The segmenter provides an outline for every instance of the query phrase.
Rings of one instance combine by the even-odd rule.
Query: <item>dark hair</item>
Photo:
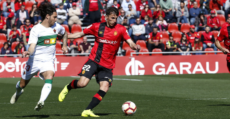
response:
[[[5,42],[3,46],[5,46],[7,44],[9,46],[8,42]]]
[[[35,4],[37,8],[37,4],[36,3],[32,5],[32,10],[30,11],[33,11],[34,7],[33,7]],[[38,11],[38,10],[39,9],[35,10]]]
[[[28,18],[24,20],[25,23],[28,19],[30,22],[30,18],[29,20]]]
[[[113,13],[117,16],[119,15],[118,9],[114,7],[109,7],[108,9],[107,7],[106,14],[107,16]]]
[[[12,25],[12,28],[18,27],[15,25],[16,24]]]
[[[127,17],[124,17],[124,19],[127,19]]]
[[[42,18],[42,22],[44,20],[47,14],[51,16],[53,13],[54,12],[56,12],[56,8],[49,2],[45,3],[44,3],[40,5],[38,9],[39,9],[41,18]]]
[[[19,2],[19,0],[15,0],[15,3]],[[23,0],[21,0],[21,2],[26,2]]]
[[[117,2],[117,0],[112,1],[115,2]]]
[[[150,21],[151,20],[155,20],[151,17],[149,17],[148,20]]]
[[[21,5],[21,7],[25,7],[25,5]]]

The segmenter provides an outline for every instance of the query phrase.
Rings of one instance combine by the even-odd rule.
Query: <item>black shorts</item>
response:
[[[113,76],[112,69],[109,69],[102,66],[89,59],[84,65],[82,68],[81,72],[77,75],[82,76],[83,76],[87,78],[91,79],[94,74],[95,74],[96,80],[98,84],[101,81],[108,81],[110,86],[112,86]]]

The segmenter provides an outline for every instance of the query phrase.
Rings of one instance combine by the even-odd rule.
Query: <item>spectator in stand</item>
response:
[[[172,5],[173,3],[172,8],[172,12],[175,13],[180,4],[180,1],[182,0],[172,0]]]
[[[69,9],[69,18],[70,16],[68,24],[71,26],[75,23],[81,25],[82,25],[82,23],[78,16],[82,13],[81,12],[79,8],[77,7],[76,6],[76,2],[73,2],[72,6],[73,7]]]
[[[210,32],[210,27],[208,26],[205,27],[205,31],[206,32],[202,33],[201,38],[202,44],[203,42],[203,49],[204,47],[203,51],[204,50],[207,48],[213,48],[215,52],[216,50],[217,52],[217,49],[215,45],[215,40],[214,36],[212,32]]]
[[[128,20],[126,16],[121,24],[122,25],[128,30],[129,28]]]
[[[38,7],[37,9],[37,4],[34,4],[31,11],[30,12],[30,19],[31,23],[36,25],[38,22],[41,22],[41,18],[39,14]]]
[[[68,25],[67,19],[68,15],[66,10],[65,10],[62,2],[61,4],[60,2],[59,7],[57,10],[57,21],[59,24],[63,24]]]
[[[144,24],[145,27],[148,23],[148,21],[150,17],[147,15],[144,17],[144,19],[143,23],[140,24]]]
[[[156,24],[159,28],[160,31],[166,31],[168,26],[167,22],[164,20],[162,16],[159,16],[157,21]]]
[[[133,8],[132,10],[132,5],[130,4],[128,5],[129,9],[130,10],[126,11],[126,16],[128,19],[128,23],[131,24],[135,23],[135,20],[136,12]]]
[[[120,24],[121,24],[125,17],[125,12],[126,11],[122,10],[119,12],[121,13],[117,18],[117,23]]]
[[[185,34],[182,34],[182,37],[180,42],[178,42],[177,48],[178,46],[178,51],[179,51],[181,55],[190,55],[190,53],[188,53],[190,49],[191,46],[190,45],[189,41],[187,41],[186,36]]]
[[[153,19],[156,19],[161,15],[164,19],[165,15],[165,14],[160,5],[156,5],[156,8],[154,9],[156,9],[153,13]]]
[[[9,16],[8,15],[12,12],[16,12],[14,6],[14,2],[11,2],[11,0],[7,0],[3,3],[2,8],[3,6],[3,13],[5,18]]]
[[[100,0],[85,0],[84,7],[83,9],[84,13],[88,13],[88,15],[86,16],[89,21],[89,25],[90,24],[97,22],[100,22],[101,20],[101,11],[99,10],[103,10],[103,8],[101,4]]]
[[[190,17],[190,25],[194,25],[195,24],[195,20],[198,15],[199,15],[201,11],[200,8],[198,8],[197,2],[194,2],[193,9],[192,7],[189,11]]]
[[[115,0],[107,0],[107,5],[106,3],[108,9],[109,6],[110,7],[112,7],[114,3]],[[118,0],[117,2],[119,2]],[[118,8],[119,8],[119,7],[118,6]]]
[[[197,1],[193,0],[190,0],[190,2],[188,2],[187,6],[188,10],[189,10],[194,7],[194,3]],[[185,0],[184,2],[186,2]]]
[[[4,16],[3,15],[2,13],[0,16],[0,33],[8,34],[7,33],[6,24],[6,20]]]
[[[148,0],[148,3],[151,10],[155,11],[155,7],[158,5],[159,5],[160,0]]]
[[[146,30],[146,35],[149,35],[149,33],[153,32],[154,25],[155,27],[156,25],[154,22],[153,18],[149,17],[149,21],[147,25],[146,23],[145,30],[146,28],[145,32]]]
[[[230,1],[228,0],[226,0],[225,7],[224,5],[225,13],[225,17],[227,20],[229,13],[230,15]]]
[[[153,32],[149,33],[148,40],[148,48],[149,52],[152,52],[153,49],[158,48],[160,48],[163,52],[164,50],[164,45],[162,39],[162,35],[159,31],[158,33],[158,28],[159,27],[155,26],[154,25]]]
[[[221,8],[223,5],[222,1],[220,0],[210,0],[209,6],[210,10],[214,10],[219,14],[225,15],[223,14],[225,14],[223,10],[221,10]]]
[[[70,39],[69,41],[68,39],[67,45],[68,49],[68,53],[74,53],[72,54],[77,53],[78,53],[78,44],[75,40],[74,42],[74,39]]]
[[[169,21],[172,19],[173,15],[172,8],[173,10],[172,1],[170,0],[160,0],[160,3],[159,4],[165,13],[165,18],[168,23],[171,23]]]
[[[57,6],[61,7],[59,6],[62,2],[62,0],[53,0],[49,1],[57,8],[59,7]]]
[[[33,26],[28,18],[27,20],[26,18],[25,23],[26,24],[21,27],[23,28],[21,32],[23,34],[27,34],[29,31],[30,28],[31,30]]]
[[[19,41],[21,41],[21,35],[19,31],[18,32],[17,27],[18,26],[14,25],[12,26],[12,30],[11,30],[9,35],[9,39],[12,45],[12,42]]]
[[[191,43],[194,43],[195,37],[201,38],[200,37],[198,32],[195,32],[195,27],[196,26],[192,25],[190,27],[190,33],[189,31],[186,35],[186,39]]]
[[[172,33],[170,33],[169,36],[169,40],[170,41],[166,42],[166,51],[172,52],[176,52],[177,50],[177,45],[175,41],[173,39]],[[176,54],[172,54],[170,55],[174,55]]]
[[[138,0],[136,4],[136,11],[142,11],[145,7],[145,5],[148,5],[148,1],[146,0]],[[149,7],[149,9],[150,9],[150,8]]]
[[[118,9],[120,6],[117,1],[118,0],[114,0],[113,3],[112,7],[114,7]]]
[[[195,41],[192,45],[192,51],[202,51],[203,49],[203,44],[198,37],[195,37]],[[200,55],[203,53],[193,53],[196,55]]]
[[[90,53],[91,51],[91,47],[90,43],[87,42],[87,38],[85,35],[83,38],[83,43],[80,44],[81,53]]]
[[[20,29],[20,26],[23,25],[24,25],[24,23],[25,19],[29,19],[29,15],[27,10],[25,10],[25,6],[23,5],[22,5],[20,10],[17,11],[16,15],[16,19],[17,23],[16,21],[17,25],[17,28]]]
[[[189,15],[188,9],[187,8],[184,3],[185,2],[181,2],[180,5],[181,6],[177,9],[176,13],[177,21],[178,25],[180,23],[189,23],[188,19]]]
[[[200,8],[202,12],[203,10],[204,14],[208,14],[210,13],[207,11],[210,11],[209,6],[210,0],[200,0]],[[208,13],[206,13],[206,12],[207,12]]]
[[[13,54],[13,53],[7,42],[5,42],[3,47],[1,49],[1,53],[2,55]]]
[[[215,30],[219,31],[220,29],[220,25],[221,27],[220,22],[219,18],[216,16],[216,14],[214,10],[213,10],[212,9],[211,14],[207,19],[207,26],[211,27],[211,31]]]
[[[13,52],[15,53],[13,54],[21,54],[25,51],[26,51],[25,47],[23,42],[19,42],[19,43],[15,48]],[[23,57],[21,55],[18,57]]]
[[[41,2],[40,6],[41,5],[45,3],[48,3],[50,1],[48,0],[43,0],[45,1]]]
[[[152,17],[152,13],[150,9],[149,10],[149,5],[147,3],[147,6],[146,4],[144,8],[141,12],[141,18],[140,16],[141,20],[142,25],[144,22],[144,18],[147,14],[148,17]]]
[[[145,26],[144,25],[139,22],[141,22],[139,17],[138,19],[137,17],[136,22],[136,24],[132,25],[133,35],[133,39],[136,44],[137,40],[146,40],[145,33]]]
[[[15,0],[14,7],[15,5],[15,11],[16,13],[19,9],[20,11],[21,6],[24,5],[25,7],[25,3],[24,0]]]
[[[129,10],[128,5],[131,4],[132,5],[132,9],[136,11],[136,6],[133,0],[124,0],[121,5],[121,7],[122,7],[124,11],[128,11]],[[139,12],[137,11],[137,14],[141,12]],[[140,15],[141,14],[139,14],[139,15]]]
[[[73,6],[74,1],[76,4],[76,0],[72,1],[74,0],[66,0],[64,4],[64,8],[67,12],[70,8],[74,7]],[[79,7],[81,6],[76,6]],[[77,1],[78,1],[79,0],[77,0]]]
[[[196,17],[195,22],[196,31],[204,31],[206,26],[207,26],[207,19],[202,12],[201,14],[200,12],[199,16]]]

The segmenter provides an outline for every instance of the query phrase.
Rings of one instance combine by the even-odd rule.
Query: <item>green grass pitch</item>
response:
[[[100,115],[102,119],[230,119],[230,74],[200,74],[198,75],[176,75],[154,76],[115,76],[114,78],[113,85],[100,104],[94,110],[95,113]],[[39,112],[33,110],[40,97],[40,93],[44,82],[38,78],[33,78],[25,90],[24,94],[19,99],[17,103],[12,106],[9,102],[11,97],[15,91],[15,85],[19,78],[0,78],[0,119],[37,119],[41,118],[58,119],[73,119],[84,118],[80,116],[81,112],[85,109],[91,100],[93,95],[98,91],[99,87],[94,78],[85,89],[71,90],[63,103],[58,102],[58,95],[64,86],[75,78],[69,77],[55,77],[54,79],[52,91],[45,103],[45,107]],[[132,116],[126,116],[122,113],[121,108],[122,104],[126,101],[133,101],[137,106],[137,112]]]

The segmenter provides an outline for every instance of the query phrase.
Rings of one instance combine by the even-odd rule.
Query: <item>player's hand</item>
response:
[[[22,59],[23,57],[27,57],[31,54],[27,51],[24,51],[22,54]]]
[[[62,47],[63,53],[63,54],[67,54],[68,52],[68,50],[66,46],[64,46]]]
[[[228,54],[229,52],[229,50],[225,48],[223,48],[222,51],[224,54]]]

